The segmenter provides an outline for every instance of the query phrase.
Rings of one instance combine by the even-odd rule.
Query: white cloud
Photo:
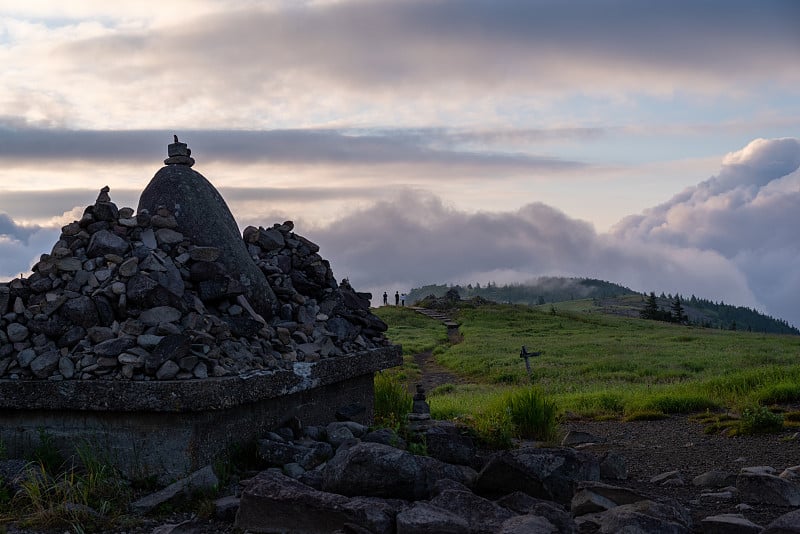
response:
[[[8,280],[17,277],[21,274],[28,275],[30,269],[38,260],[41,254],[50,252],[61,231],[47,228],[37,230],[29,235],[23,240],[13,238],[0,234],[0,281]]]
[[[623,240],[647,242],[659,246],[691,248],[717,253],[735,265],[746,277],[749,285],[769,311],[800,325],[800,314],[792,300],[800,288],[797,272],[800,268],[800,212],[796,209],[800,202],[800,140],[791,138],[769,140],[756,139],[739,151],[728,154],[723,160],[719,174],[675,196],[669,201],[639,215],[626,218],[615,227],[614,235]]]

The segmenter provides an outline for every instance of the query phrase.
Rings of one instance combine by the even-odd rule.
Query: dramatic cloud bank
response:
[[[334,225],[313,234],[331,259],[337,276],[347,277],[359,287],[365,287],[377,294],[389,289],[405,289],[430,283],[521,282],[545,275],[592,277],[623,283],[639,290],[677,291],[754,306],[759,305],[742,273],[730,261],[713,251],[653,244],[596,233],[589,223],[571,218],[554,208],[541,204],[531,204],[513,213],[464,213],[444,207],[440,199],[408,193],[390,202],[384,202],[340,220]]]
[[[542,204],[531,204],[513,213],[468,213],[446,208],[439,199],[408,194],[392,202],[381,203],[346,218],[316,235],[333,259],[338,273],[378,292],[397,286],[402,288],[423,283],[462,282],[519,282],[543,275],[587,276],[623,283],[641,291],[679,292],[756,308],[800,325],[796,296],[800,294],[800,210],[800,142],[796,139],[757,140],[739,151],[726,155],[720,173],[641,215],[625,218],[610,234],[597,234],[590,225]]]
[[[719,174],[677,195],[669,201],[640,215],[626,218],[615,227],[613,234],[627,241],[641,241],[668,246],[713,251],[725,258],[745,276],[751,289],[772,314],[800,324],[800,310],[795,299],[800,293],[800,212],[800,140],[792,138],[770,140],[757,139],[744,148],[725,157]]]

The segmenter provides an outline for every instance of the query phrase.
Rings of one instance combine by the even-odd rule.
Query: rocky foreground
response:
[[[351,420],[304,428],[297,419],[258,440],[258,456],[267,468],[229,486],[229,494],[215,501],[215,520],[173,515],[170,523],[146,518],[162,504],[199,490],[216,490],[220,483],[210,466],[175,484],[132,504],[131,511],[142,516],[142,526],[113,531],[133,533],[156,532],[160,534],[229,532],[391,534],[483,534],[658,533],[755,534],[800,533],[800,467],[775,468],[745,464],[732,473],[725,464],[696,475],[691,454],[669,454],[675,445],[665,443],[664,450],[642,441],[642,450],[623,441],[625,424],[593,423],[581,426],[610,429],[609,438],[583,430],[570,430],[559,447],[542,447],[530,442],[508,451],[482,451],[476,447],[468,432],[449,422],[431,420],[417,414],[409,425],[411,446],[390,429],[372,430]],[[0,462],[11,488],[24,474],[23,463]],[[784,462],[792,450],[774,453],[772,459]],[[410,453],[424,442],[425,456]],[[679,427],[668,424],[662,429],[669,433]],[[18,478],[8,470],[19,465]],[[28,532],[11,526],[9,532]],[[644,427],[634,424],[634,435]],[[664,422],[646,422],[647,428]],[[660,472],[667,465],[675,469]]]
[[[428,456],[410,454],[404,441],[390,430],[371,431],[356,422],[336,422],[323,427],[300,428],[299,424],[274,431],[259,442],[259,456],[272,467],[242,482],[236,495],[217,500],[218,522],[186,521],[177,531],[209,532],[236,528],[247,532],[424,534],[433,533],[495,534],[618,533],[800,533],[800,483],[797,466],[780,471],[764,467],[743,467],[737,474],[714,469],[689,482],[709,508],[732,510],[696,518],[697,503],[668,497],[654,487],[678,487],[681,470],[663,473],[644,484],[629,479],[626,457],[613,449],[597,454],[580,449],[605,439],[581,431],[568,432],[564,442],[575,446],[539,447],[532,443],[509,451],[488,452],[477,450],[468,434],[449,422],[422,420],[411,423],[412,439],[425,439]],[[771,522],[763,526],[747,519],[749,509],[771,507]]]

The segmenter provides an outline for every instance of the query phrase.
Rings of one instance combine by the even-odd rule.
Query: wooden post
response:
[[[530,357],[536,357],[541,355],[542,353],[541,351],[533,352],[528,352],[527,347],[523,344],[520,354],[520,358],[524,359],[527,372],[528,373],[531,384],[533,381],[532,373],[529,360]]]

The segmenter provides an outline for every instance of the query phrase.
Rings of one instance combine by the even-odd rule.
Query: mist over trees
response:
[[[449,289],[456,289],[463,300],[479,296],[485,299],[500,303],[523,304],[532,306],[565,301],[589,298],[603,298],[636,294],[630,289],[615,283],[594,279],[555,277],[542,277],[527,283],[519,283],[499,286],[491,281],[482,286],[480,283],[463,285],[428,285],[411,290],[408,295],[407,302],[413,303],[431,295],[442,297]]]

